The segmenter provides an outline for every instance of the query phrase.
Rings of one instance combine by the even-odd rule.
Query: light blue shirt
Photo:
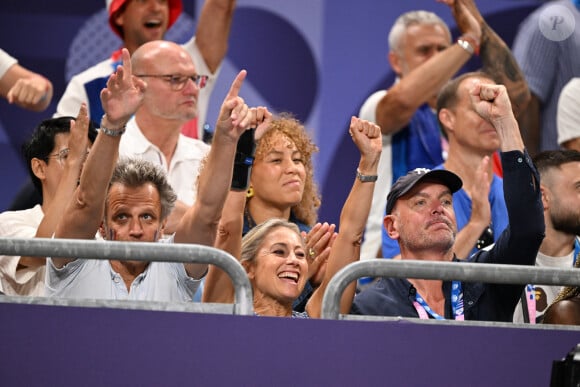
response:
[[[62,269],[57,269],[49,256],[47,260],[45,283],[47,296],[52,297],[83,299],[145,300],[149,301],[182,302],[191,301],[201,282],[187,276],[183,263],[159,262],[150,262],[145,271],[136,277],[128,291],[126,286],[121,276],[113,270],[108,260],[77,259],[67,264]],[[173,243],[173,237],[158,241],[162,243]]]

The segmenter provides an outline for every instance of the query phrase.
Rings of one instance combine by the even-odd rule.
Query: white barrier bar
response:
[[[574,269],[560,269],[518,265],[447,262],[434,262],[382,259],[372,259],[374,260],[361,261],[352,263],[340,270],[330,281],[323,297],[322,318],[335,319],[339,317],[339,306],[340,298],[345,288],[353,281],[363,277],[386,277],[405,278],[438,279],[446,281],[457,280],[468,282],[475,282],[509,284],[530,284],[580,286],[580,270]]]
[[[212,264],[220,267],[229,275],[235,288],[235,296],[233,313],[241,315],[253,315],[253,303],[252,288],[245,271],[237,259],[222,250],[207,246],[190,244],[137,242],[128,242],[64,239],[50,239],[44,238],[20,239],[0,237],[0,255],[55,257],[71,257],[87,259],[104,259],[169,262],[198,263]]]

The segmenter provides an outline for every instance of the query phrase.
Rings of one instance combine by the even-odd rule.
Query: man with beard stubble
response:
[[[578,257],[580,250],[580,242],[578,238],[580,234],[580,152],[572,150],[556,150],[542,152],[535,156],[533,160],[540,174],[540,181],[541,197],[544,209],[545,231],[545,236],[537,254],[535,265],[540,267],[571,268]],[[538,323],[542,322],[546,310],[561,290],[562,286],[530,285],[525,288],[514,314],[514,322],[523,322]]]

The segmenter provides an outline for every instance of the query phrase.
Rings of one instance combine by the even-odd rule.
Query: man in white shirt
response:
[[[203,132],[210,96],[219,72],[220,65],[227,52],[228,40],[236,0],[206,0],[199,17],[196,34],[182,46],[190,56],[200,74],[208,76],[205,88],[200,92],[198,100],[198,114],[196,118],[183,127],[183,133],[190,137],[203,139]],[[115,33],[121,37],[124,45],[132,55],[140,45],[150,41],[163,39],[167,30],[172,26],[182,12],[182,0],[106,0],[110,26]],[[82,103],[88,103],[90,118],[98,123],[103,113],[100,101],[100,90],[105,87],[106,81],[120,63],[120,50],[117,50],[107,59],[74,76],[70,81],[57,107],[56,116],[75,115]]]
[[[35,129],[30,138],[23,146],[23,152],[31,179],[35,187],[42,194],[42,204],[38,204],[32,208],[18,211],[7,211],[0,214],[0,236],[16,238],[51,237],[55,229],[56,225],[77,185],[89,145],[95,139],[97,132],[88,120],[86,106],[83,105],[76,120],[71,117],[63,117],[44,120]],[[38,296],[44,294],[45,259],[29,257],[11,256],[0,256],[0,290],[9,295],[23,295]]]
[[[542,200],[544,209],[545,235],[537,255],[535,265],[541,267],[572,268],[580,252],[580,244],[577,236],[580,234],[580,152],[573,150],[555,150],[542,152],[535,156],[533,160],[540,174]],[[532,285],[527,285],[523,295],[515,310],[514,317],[514,322],[520,322],[541,323],[546,310],[561,290],[562,286]]]
[[[181,126],[197,115],[199,94],[203,88],[205,76],[199,74],[187,51],[181,46],[172,42],[158,40],[143,44],[133,55],[131,59],[133,74],[147,83],[142,104],[127,124],[127,130],[121,141],[119,148],[120,155],[142,158],[160,166],[167,174],[169,182],[176,193],[178,200],[165,228],[165,233],[172,233],[187,209],[194,203],[196,195],[196,184],[201,162],[209,150],[209,146],[201,141],[184,136],[181,132]]]

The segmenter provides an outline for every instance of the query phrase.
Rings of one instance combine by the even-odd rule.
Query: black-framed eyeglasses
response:
[[[199,89],[204,88],[206,84],[208,79],[208,75],[199,75],[197,74],[189,76],[188,75],[172,74],[142,74],[140,75],[135,75],[138,77],[145,78],[149,77],[154,78],[159,78],[164,80],[170,84],[172,90],[177,91],[182,90],[185,86],[188,80],[192,80]]]

